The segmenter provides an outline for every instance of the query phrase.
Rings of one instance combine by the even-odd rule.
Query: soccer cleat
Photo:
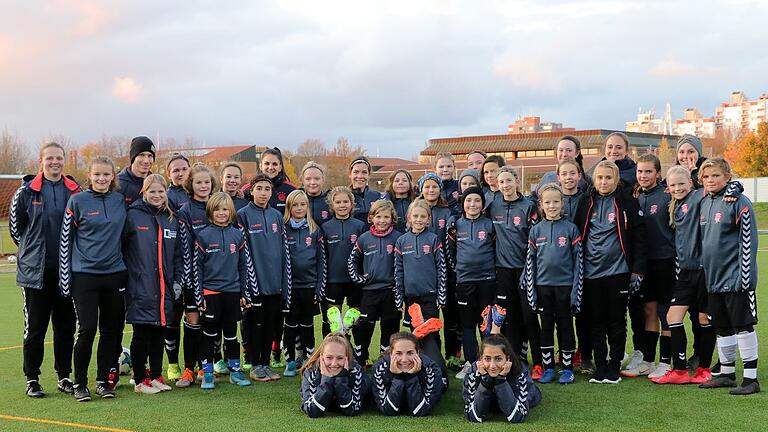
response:
[[[705,389],[716,388],[732,388],[737,386],[734,378],[726,375],[721,375],[719,376],[714,376],[709,380],[699,385],[699,388]]]
[[[460,359],[454,356],[451,356],[446,359],[445,364],[447,368],[457,372],[461,370],[462,368],[462,363]]]
[[[84,384],[79,386],[73,386],[73,395],[76,400],[80,402],[86,402],[91,400],[91,394],[88,388]]]
[[[367,359],[365,362],[365,369],[367,370],[372,368],[373,366],[373,361],[371,359]]]
[[[37,380],[31,380],[27,382],[26,391],[26,396],[33,398],[41,398],[45,396],[45,394],[42,387]]]
[[[190,386],[195,380],[195,376],[192,370],[186,368],[180,378],[176,381],[175,386],[178,388],[185,388]]]
[[[500,327],[503,325],[507,314],[506,309],[498,305],[494,305],[490,310],[492,324],[495,326]]]
[[[172,389],[170,386],[169,387],[162,376],[157,378],[150,381],[150,384],[154,387],[161,391],[171,391]]]
[[[214,375],[212,372],[204,372],[203,375],[203,379],[201,383],[200,388],[204,390],[211,390],[215,388]]]
[[[288,377],[295,377],[297,374],[297,365],[295,361],[288,361],[286,367],[283,373],[283,376]]]
[[[589,359],[584,359],[586,360],[582,360],[581,366],[578,370],[580,373],[585,375],[594,374],[596,369],[593,361]]]
[[[275,359],[274,357],[270,360],[270,364],[269,367],[274,369],[278,369],[283,368],[286,366],[279,358]]]
[[[263,365],[254,365],[250,372],[250,378],[256,381],[261,382],[266,382],[270,381],[270,377],[266,373]]]
[[[414,303],[408,307],[407,311],[409,316],[411,320],[411,324],[414,329],[420,326],[425,322],[421,309],[420,305],[418,303]]]
[[[219,375],[225,375],[230,373],[230,371],[226,360],[222,359],[214,363],[214,372]]]
[[[481,318],[480,331],[481,335],[486,336],[490,334],[492,328],[491,305],[487,305],[481,313]]]
[[[758,393],[760,392],[760,387],[758,381],[753,381],[746,385],[742,383],[742,385],[733,389],[729,391],[729,394],[734,395],[748,395]]]
[[[690,384],[701,384],[707,381],[712,378],[712,375],[709,368],[704,368],[700,367],[696,369],[694,375],[690,379]]]
[[[431,318],[424,322],[415,328],[413,332],[417,339],[422,339],[428,335],[435,332],[439,332],[442,328],[443,324],[441,320],[437,318]]]
[[[327,317],[331,333],[338,333],[342,331],[342,320],[341,313],[338,307],[329,307],[326,313],[326,317]]]
[[[643,375],[649,375],[652,371],[653,367],[652,363],[641,360],[640,362],[636,362],[630,361],[630,362],[625,369],[621,371],[621,375],[627,377],[635,377]]]
[[[63,393],[68,394],[73,394],[74,390],[72,381],[68,378],[63,378],[58,381],[57,386],[58,390]]]
[[[456,380],[457,379],[463,380],[465,378],[466,374],[470,372],[471,368],[471,363],[467,362],[466,361],[462,368],[455,376]]]
[[[274,371],[271,367],[265,365],[264,370],[265,374],[268,376],[270,381],[276,381],[281,379],[281,376]]]
[[[607,384],[617,384],[621,382],[621,378],[620,374],[618,370],[612,370],[614,371],[609,371],[604,374],[603,378],[602,383]]]
[[[243,363],[241,367],[244,372],[250,372],[250,371],[252,368],[253,367],[251,363]]]
[[[640,350],[635,350],[629,360],[624,366],[623,370],[635,370],[643,360],[643,354]],[[625,353],[625,360],[627,357]]]
[[[173,363],[175,364],[169,364],[167,369],[167,373],[166,373],[168,380],[172,381],[176,381],[180,379],[182,374],[182,373],[178,365],[178,364]]]
[[[648,378],[652,380],[661,378],[663,376],[668,372],[672,370],[670,364],[666,363],[661,363],[660,361],[654,371],[648,374]]]
[[[109,372],[107,378],[107,382],[113,390],[113,391],[119,387],[120,386],[119,377],[120,376],[118,370],[114,368],[112,368]],[[98,393],[98,387],[97,389],[97,395]]]
[[[134,392],[141,394],[156,394],[161,392],[160,389],[153,386],[150,380],[146,379],[134,386]]]
[[[535,381],[537,381],[542,377],[543,373],[543,369],[541,365],[534,365],[533,369],[532,367],[531,378]]]
[[[687,384],[691,383],[691,379],[686,368],[686,370],[670,370],[664,375],[658,378],[652,379],[650,380],[657,384]]]
[[[229,377],[230,383],[237,385],[242,387],[252,385],[251,381],[246,378],[245,374],[241,371],[233,371]]]
[[[560,372],[559,384],[564,384],[562,385],[573,383],[575,378],[574,377],[573,371],[568,369],[565,369]]]
[[[351,308],[344,314],[343,323],[343,332],[345,333],[349,331],[354,325],[356,325],[361,315],[360,311],[355,308]]]
[[[539,379],[538,382],[542,384],[546,384],[550,383],[554,381],[556,377],[556,373],[555,369],[551,368],[547,368],[543,373]]]
[[[99,396],[104,399],[108,399],[115,398],[115,392],[109,382],[98,382],[95,389],[95,393]]]
[[[604,380],[605,376],[604,368],[598,367],[594,373],[589,381],[590,383],[597,384],[602,384]]]
[[[713,377],[720,376],[721,374],[721,365],[719,361],[716,364],[710,368],[710,372]]]

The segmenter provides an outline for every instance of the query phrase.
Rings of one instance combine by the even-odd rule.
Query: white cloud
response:
[[[525,56],[508,54],[499,57],[495,60],[493,70],[496,75],[505,79],[515,87],[540,92],[552,94],[559,93],[562,89],[562,79],[554,72],[558,69],[554,63]]]
[[[137,82],[133,77],[115,77],[113,81],[112,94],[117,100],[127,103],[136,103],[142,94],[143,86]]]
[[[707,78],[719,76],[722,72],[721,68],[679,62],[674,60],[665,60],[657,63],[647,72],[652,76],[662,78]]]

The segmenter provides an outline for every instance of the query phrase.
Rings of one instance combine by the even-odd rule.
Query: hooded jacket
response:
[[[51,182],[45,179],[42,172],[35,175],[29,175],[24,177],[22,186],[18,188],[12,199],[9,214],[9,229],[12,240],[18,247],[16,278],[17,285],[24,288],[43,289],[44,268],[59,268],[59,246],[62,221],[66,206],[71,196],[80,192],[81,188],[71,176],[63,176],[59,182]]]
[[[526,248],[530,229],[538,222],[539,218],[536,205],[521,195],[512,201],[505,200],[502,194],[498,194],[487,208],[486,213],[493,223],[496,236],[496,254],[495,263],[497,267],[512,269],[520,269],[524,267],[526,258]]]
[[[240,210],[237,215],[238,226],[247,240],[250,253],[250,261],[256,282],[253,288],[253,295],[281,295],[285,304],[289,301],[292,280],[291,263],[282,215],[272,207],[261,208],[250,202],[246,207]]]
[[[415,374],[406,373],[394,374],[390,371],[391,355],[381,356],[374,366],[372,394],[378,410],[384,415],[391,416],[400,414],[402,408],[417,417],[426,416],[430,414],[441,398],[446,388],[443,382],[444,373],[439,365],[424,354],[419,354],[422,365],[421,370]]]
[[[434,233],[425,230],[417,234],[412,231],[407,232],[398,238],[395,244],[395,296],[396,308],[401,309],[404,305],[404,299],[411,297],[436,296],[439,305],[445,305],[447,301],[446,287],[447,281],[447,275],[443,244]]]
[[[164,327],[172,315],[172,306],[175,299],[174,284],[185,286],[185,268],[191,266],[183,261],[192,259],[188,253],[190,238],[185,225],[181,223],[169,213],[150,206],[142,199],[133,203],[127,211],[126,222],[124,227],[122,244],[124,261],[129,272],[126,287],[126,322],[133,324],[149,324]]]
[[[60,241],[60,286],[63,297],[70,297],[71,274],[75,272],[102,275],[126,271],[121,250],[121,237],[126,217],[126,209],[123,195],[112,190],[102,194],[89,189],[70,197],[63,219]]]
[[[357,240],[348,260],[348,271],[353,282],[364,285],[362,290],[373,290],[394,289],[395,284],[394,275],[394,252],[396,240],[402,235],[391,227],[384,233],[376,232],[372,226],[369,231],[362,234]]]
[[[327,266],[328,278],[327,282],[336,284],[343,283],[351,283],[348,267],[348,261],[356,242],[365,230],[364,224],[359,220],[352,217],[345,219],[339,219],[334,217],[322,225],[323,236],[327,250]]]

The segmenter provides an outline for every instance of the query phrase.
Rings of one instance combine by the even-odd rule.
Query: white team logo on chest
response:
[[[720,212],[716,212],[714,216],[714,222],[717,224],[721,222],[722,218],[722,213]]]
[[[514,216],[513,221],[513,222],[515,226],[519,226],[521,223],[521,217],[519,216]]]
[[[608,220],[611,224],[612,223],[616,220],[616,214],[614,212],[610,212],[608,215]]]
[[[305,243],[307,247],[310,247],[312,244],[312,237],[306,237],[305,239]]]
[[[353,234],[350,237],[350,243],[354,244],[355,243],[357,239],[357,235]]]
[[[558,238],[558,243],[559,247],[565,247],[567,243],[567,241],[566,237],[562,236],[561,236],[559,237]]]
[[[658,211],[658,206],[657,204],[653,204],[650,208],[650,214],[656,214]]]
[[[275,233],[277,232],[277,228],[278,228],[276,223],[272,223],[271,226],[273,232]]]
[[[484,231],[479,231],[478,234],[478,238],[481,240],[485,240],[486,236],[486,232]]]
[[[685,214],[689,211],[689,207],[687,203],[684,203],[681,207],[683,213]]]

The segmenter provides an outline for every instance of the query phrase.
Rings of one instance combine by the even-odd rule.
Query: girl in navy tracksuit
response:
[[[302,400],[301,409],[309,418],[316,418],[324,416],[326,412],[337,411],[346,416],[353,416],[359,413],[370,390],[370,380],[363,367],[355,361],[351,345],[345,336],[340,333],[331,333],[326,336],[304,365],[301,371],[302,380],[300,394]]]
[[[580,311],[582,296],[583,268],[581,238],[577,227],[563,216],[563,193],[559,186],[550,182],[538,189],[539,205],[544,213],[545,219],[533,227],[529,233],[527,254],[523,282],[531,309],[539,313],[541,321],[541,347],[544,372],[538,381],[542,383],[551,383],[555,377],[554,338],[555,326],[558,331],[558,343],[561,355],[562,372],[558,382],[562,384],[573,383],[573,359],[575,351],[575,341],[572,315]]]
[[[269,205],[272,189],[272,181],[266,174],[259,174],[250,182],[252,202],[238,212],[238,224],[248,242],[251,253],[250,260],[257,281],[253,301],[253,307],[246,312],[244,325],[248,330],[248,342],[245,362],[252,364],[251,377],[258,381],[268,381],[277,380],[281,378],[270,366],[270,355],[275,331],[273,327],[278,321],[276,317],[287,305],[291,282],[290,257],[288,250],[283,215]]]
[[[722,199],[726,192],[726,187],[732,176],[729,164],[723,158],[712,158],[703,163],[699,171],[700,180],[707,195],[701,203],[700,227],[702,238],[701,257],[709,295],[708,302],[708,311],[716,328],[718,350],[721,364],[720,375],[700,385],[704,388],[736,387],[735,363],[737,348],[743,363],[743,379],[741,385],[729,391],[735,395],[746,395],[761,391],[757,378],[758,340],[754,327],[757,322],[757,304],[755,292],[757,285],[757,262],[758,236],[754,210],[749,199],[742,195],[734,202],[728,202]]]
[[[379,200],[372,205],[369,214],[370,230],[362,234],[357,240],[348,260],[348,269],[351,279],[362,286],[359,328],[355,338],[356,349],[361,364],[368,362],[369,348],[376,321],[381,320],[380,329],[380,352],[384,352],[388,346],[390,336],[399,330],[400,314],[395,305],[394,292],[395,281],[394,274],[394,254],[395,242],[401,234],[393,228],[397,218],[392,202],[385,200]]]
[[[327,195],[328,191],[325,187],[325,168],[321,165],[313,161],[309,161],[304,166],[301,173],[302,189],[307,194],[309,201],[309,212],[312,216],[314,221],[319,227],[332,218],[332,214],[327,201]]]
[[[439,331],[442,327],[438,311],[444,307],[447,299],[446,290],[447,277],[444,245],[436,234],[427,230],[430,219],[430,207],[424,200],[420,199],[410,205],[407,213],[410,229],[398,239],[395,245],[395,300],[397,308],[403,312],[408,311],[404,323],[410,326],[416,336],[421,342],[426,354],[442,367],[444,363],[440,347]]]
[[[495,248],[497,252],[495,257],[496,275],[496,295],[495,302],[498,307],[488,310],[487,320],[492,326],[486,326],[486,335],[494,327],[505,334],[521,357],[526,359],[530,347],[533,367],[532,376],[535,381],[541,377],[542,371],[541,343],[539,339],[540,333],[538,318],[528,305],[524,288],[519,285],[525,263],[529,230],[539,221],[539,215],[535,203],[520,195],[520,181],[517,172],[511,167],[504,166],[500,169],[496,178],[499,192],[491,202],[486,204],[486,214],[493,223],[496,236]],[[506,321],[503,315],[499,312],[506,312]]]
[[[452,217],[453,211],[449,206],[442,192],[443,183],[438,175],[434,173],[428,173],[418,179],[418,190],[419,198],[424,200],[430,207],[430,219],[428,230],[436,235],[445,248],[447,244],[447,234],[448,224]],[[454,368],[460,368],[462,364],[459,359],[461,358],[461,331],[455,294],[456,279],[454,270],[450,269],[447,271],[446,292],[446,300],[445,305],[442,309],[445,341],[445,356],[447,364]]]
[[[575,221],[580,230],[584,251],[584,308],[590,319],[594,358],[597,369],[590,382],[597,383],[617,383],[621,380],[619,372],[626,340],[626,311],[629,292],[638,292],[645,270],[645,230],[640,218],[636,200],[619,188],[619,169],[612,161],[601,161],[594,171],[594,190],[585,195],[579,205]]]
[[[243,182],[243,173],[242,168],[237,162],[227,162],[222,167],[220,173],[220,179],[222,191],[227,193],[232,198],[236,211],[238,211],[247,205],[249,201],[241,196],[240,189]]]
[[[333,217],[321,226],[327,250],[327,266],[328,276],[325,294],[325,300],[329,306],[325,316],[329,324],[328,331],[346,333],[351,327],[356,341],[358,340],[358,328],[354,326],[360,316],[360,302],[362,294],[362,288],[351,280],[348,269],[348,261],[357,240],[365,231],[365,224],[352,216],[354,204],[354,197],[352,192],[347,186],[336,186],[327,195],[328,204]],[[348,309],[343,315],[341,311],[346,297]],[[323,332],[327,334],[324,328]]]
[[[429,415],[438,403],[447,387],[447,381],[443,379],[444,369],[427,355],[420,353],[418,339],[413,333],[405,332],[400,332],[392,335],[390,339],[390,348],[388,352],[381,356],[374,366],[373,379],[374,383],[373,396],[378,410],[384,415],[393,416],[402,413],[408,413],[418,417]]]
[[[314,348],[314,317],[317,313],[319,300],[323,298],[327,275],[325,246],[321,230],[317,226],[308,210],[309,201],[305,192],[301,190],[294,190],[287,198],[284,219],[288,249],[292,265],[290,270],[291,282],[291,290],[288,296],[288,312],[285,319],[284,341],[286,364],[284,376],[297,376],[297,361],[308,358]],[[303,355],[297,355],[296,350],[297,338],[303,348]]]
[[[406,214],[409,206],[415,197],[415,190],[411,174],[406,169],[399,169],[394,171],[389,177],[385,195],[385,199],[392,201],[397,214],[397,222],[395,225],[395,229],[403,234],[406,230],[407,220]]]
[[[442,183],[442,194],[453,214],[459,214],[458,202],[460,196],[459,181],[455,179],[456,170],[455,167],[455,158],[450,152],[441,152],[435,155],[435,173],[439,176]]]
[[[145,178],[142,189],[143,199],[135,201],[128,209],[123,235],[123,255],[128,271],[128,281],[126,287],[126,321],[134,326],[131,349],[135,387],[137,393],[153,394],[163,390],[170,390],[162,378],[163,338],[164,327],[172,321],[174,301],[181,298],[182,287],[185,282],[184,264],[185,248],[189,248],[189,237],[185,225],[181,224],[171,211],[168,202],[165,178],[157,174],[151,174]],[[145,364],[149,361],[149,378],[145,378]]]
[[[520,360],[505,337],[499,334],[492,334],[484,339],[480,348],[480,356],[467,372],[463,380],[464,417],[471,422],[482,422],[486,420],[491,412],[497,407],[508,423],[520,423],[525,422],[531,409],[539,404],[542,398],[541,392],[532,380],[524,362]]]
[[[91,185],[87,191],[71,196],[66,208],[62,225],[60,241],[60,286],[62,295],[73,299],[78,321],[78,332],[74,350],[74,364],[75,372],[74,395],[78,401],[89,401],[91,396],[87,386],[87,376],[93,342],[98,328],[101,333],[98,346],[96,393],[103,398],[113,398],[115,394],[111,384],[107,380],[107,375],[114,362],[114,350],[119,338],[124,318],[121,314],[123,299],[119,291],[126,284],[126,269],[121,251],[121,236],[126,216],[126,212],[123,195],[114,191],[116,185],[115,166],[108,157],[98,156],[89,163],[88,174]]]
[[[189,160],[183,155],[175,152],[168,161],[166,170],[170,184],[167,191],[169,207],[173,212],[177,212],[181,206],[189,201],[190,197],[184,187],[188,173],[191,167]]]
[[[480,173],[480,178],[484,193],[485,193],[485,202],[489,205],[496,196],[500,194],[497,178],[499,173],[500,168],[506,165],[506,163],[503,157],[498,155],[490,155],[484,161]]]
[[[350,188],[353,192],[355,200],[354,213],[354,217],[364,222],[366,231],[370,228],[369,213],[373,203],[382,198],[381,193],[369,188],[368,181],[370,176],[371,166],[369,160],[363,156],[359,156],[350,163],[349,170]]]
[[[24,176],[23,184],[14,194],[9,212],[9,230],[12,239],[18,247],[18,258],[15,283],[22,288],[24,304],[24,326],[23,368],[27,383],[27,397],[44,397],[44,392],[38,381],[44,354],[45,335],[52,321],[53,337],[54,367],[58,376],[58,388],[61,392],[71,394],[73,390],[70,376],[72,369],[72,357],[76,320],[72,300],[60,295],[59,284],[59,245],[63,215],[70,196],[78,193],[82,190],[72,176],[64,175],[65,153],[61,145],[52,142],[43,145],[40,150],[41,171],[36,175]]]
[[[637,181],[634,194],[637,199],[648,239],[647,264],[648,270],[640,288],[641,301],[644,305],[645,321],[644,342],[639,349],[642,353],[642,361],[631,364],[621,373],[626,376],[648,375],[651,380],[659,378],[671,369],[671,345],[669,328],[666,321],[666,316],[672,296],[675,277],[675,252],[674,233],[669,224],[669,204],[672,197],[666,189],[666,185],[661,179],[661,162],[654,154],[644,154],[637,159]],[[656,368],[652,368],[656,355],[657,339],[659,343],[660,361]]]
[[[481,188],[471,187],[464,191],[461,197],[461,204],[464,211],[461,217],[450,222],[448,232],[448,257],[457,274],[456,297],[463,331],[462,340],[466,363],[457,377],[463,378],[477,358],[477,345],[476,332],[481,320],[481,312],[494,303],[496,282],[495,255],[495,230],[492,221],[484,216],[485,196]]]
[[[249,266],[249,254],[248,245],[242,232],[233,226],[235,219],[234,204],[229,195],[223,192],[216,192],[208,201],[206,209],[210,225],[199,232],[196,237],[194,253],[194,266],[193,279],[195,300],[200,311],[203,328],[203,336],[200,349],[202,369],[204,373],[201,389],[214,389],[214,348],[223,333],[225,355],[230,371],[230,382],[239,386],[246,386],[251,384],[242,371],[240,365],[240,348],[237,338],[237,323],[242,317],[242,310],[251,307],[251,291],[255,283],[255,278]]]
[[[190,247],[187,253],[191,264],[194,245],[197,234],[209,224],[206,208],[206,204],[211,194],[219,188],[218,181],[213,173],[204,164],[196,164],[190,170],[184,185],[185,189],[190,197],[189,201],[180,208],[177,214],[180,223],[184,224],[190,236]],[[191,278],[193,269],[191,265],[185,269],[187,276],[187,286],[183,287],[183,300],[177,304],[178,309],[184,309],[184,334],[183,338],[184,352],[184,370],[175,385],[179,388],[185,388],[195,382],[194,369],[200,358],[200,319]],[[174,341],[166,340],[169,361],[178,359],[178,338]],[[173,378],[178,367],[175,363],[169,363],[169,378]]]

